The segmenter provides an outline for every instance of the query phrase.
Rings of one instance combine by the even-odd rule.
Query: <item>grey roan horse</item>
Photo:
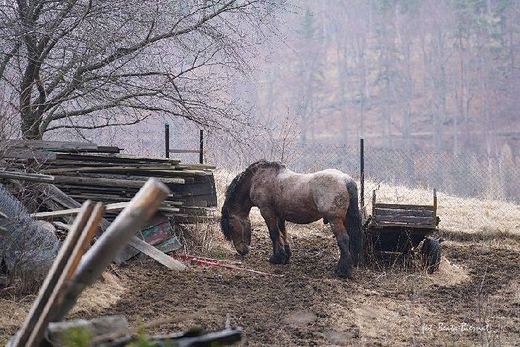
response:
[[[248,254],[251,241],[251,226],[249,218],[250,209],[254,206],[258,207],[268,227],[273,247],[273,253],[269,262],[276,264],[287,264],[291,255],[291,250],[287,240],[286,221],[301,224],[307,224],[323,218],[324,222],[330,224],[340,250],[340,258],[335,271],[338,276],[351,278],[353,266],[363,259],[363,234],[361,226],[361,218],[358,205],[357,187],[355,181],[349,176],[337,170],[329,169],[310,174],[301,174],[290,171],[281,163],[262,160],[252,164],[244,171],[234,178],[227,189],[225,200],[222,208],[221,225],[222,231],[227,240],[232,241],[238,253],[242,255]]]

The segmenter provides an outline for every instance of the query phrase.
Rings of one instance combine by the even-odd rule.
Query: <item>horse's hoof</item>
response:
[[[285,254],[275,254],[277,255],[272,255],[269,261],[273,264],[288,264],[289,260],[289,257]]]
[[[354,279],[351,273],[348,273],[337,271],[335,273],[338,277],[348,279],[350,280]]]
[[[353,279],[352,272],[352,267],[347,267],[337,266],[335,272],[335,273],[338,277],[350,279]]]

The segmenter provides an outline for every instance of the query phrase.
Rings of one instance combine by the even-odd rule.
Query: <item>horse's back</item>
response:
[[[278,195],[278,205],[281,210],[290,211],[289,215],[293,215],[297,211],[306,213],[310,219],[317,220],[324,217],[345,216],[349,204],[350,198],[348,187],[348,182],[352,180],[347,174],[335,169],[328,169],[308,174],[300,174],[289,171],[280,174],[280,179]]]

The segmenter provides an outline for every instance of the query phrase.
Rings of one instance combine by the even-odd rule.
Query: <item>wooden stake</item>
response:
[[[86,201],[83,205],[81,211],[74,222],[73,226],[59,252],[39,292],[39,294],[30,311],[22,327],[10,347],[26,347],[38,346],[42,339],[45,327],[40,320],[47,304],[51,298],[55,288],[59,282],[63,280],[62,275],[70,257],[79,239],[84,226],[87,223],[88,217],[93,208],[91,201]]]

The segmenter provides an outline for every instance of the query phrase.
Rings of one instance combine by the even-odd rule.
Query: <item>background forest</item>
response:
[[[171,148],[198,148],[198,129],[206,130],[205,161],[223,168],[241,169],[259,158],[281,160],[297,170],[307,170],[335,167],[354,173],[358,172],[358,138],[365,137],[367,147],[368,175],[409,185],[442,187],[456,194],[517,200],[520,189],[518,166],[520,148],[519,83],[520,2],[512,0],[300,0],[296,1],[219,1],[178,4],[158,1],[155,6],[135,5],[142,17],[127,12],[127,2],[115,2],[99,10],[96,6],[67,14],[88,13],[78,19],[78,28],[70,26],[63,32],[69,43],[78,41],[76,36],[66,37],[83,26],[96,31],[88,36],[79,69],[61,72],[53,61],[49,73],[49,86],[57,90],[54,76],[71,76],[57,100],[51,99],[53,90],[37,93],[41,77],[33,82],[33,110],[43,110],[52,117],[32,115],[32,119],[43,119],[39,130],[25,123],[25,136],[49,139],[87,140],[106,145],[116,145],[133,154],[164,156],[164,122],[172,125]],[[20,129],[10,90],[17,82],[9,82],[0,94],[3,110],[15,110],[3,115],[2,132],[6,138],[17,137]],[[4,78],[21,74],[15,68],[2,71]],[[17,13],[8,3],[3,5],[3,14]],[[109,26],[92,27],[90,17]],[[95,33],[112,30],[105,40]],[[49,100],[42,108],[38,99],[42,95]],[[6,48],[13,39],[5,30]],[[68,59],[69,55],[57,55],[52,58]],[[181,160],[197,161],[193,155]],[[79,63],[71,59],[68,68]],[[79,81],[74,73],[85,74]],[[30,108],[21,105],[21,113]],[[155,41],[167,36],[169,41]],[[45,28],[57,22],[46,22]]]
[[[304,14],[293,18],[292,28],[297,30],[287,32],[286,44],[269,56],[259,75],[256,104],[262,118],[271,117],[270,122],[278,122],[288,115],[298,124],[299,142],[321,140],[350,145],[356,145],[360,135],[381,146],[410,150],[431,149],[457,154],[465,151],[498,155],[504,144],[508,144],[518,151],[520,126],[519,108],[520,74],[518,58],[520,38],[520,2],[507,0],[378,0],[352,1],[300,1]]]

